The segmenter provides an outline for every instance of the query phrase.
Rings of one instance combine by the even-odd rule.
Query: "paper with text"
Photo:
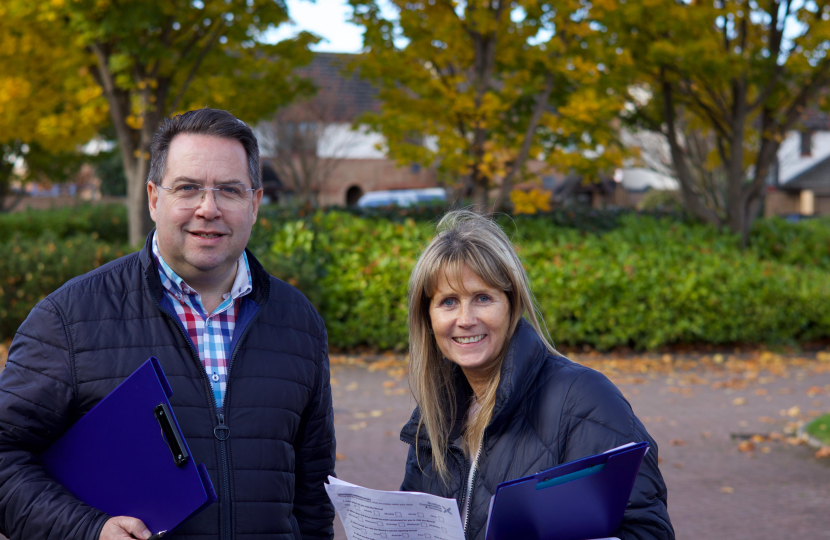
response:
[[[410,539],[415,540],[464,540],[463,528],[455,499],[448,499],[428,494],[416,492],[382,491],[365,488],[329,476],[325,488],[343,524],[348,540]]]

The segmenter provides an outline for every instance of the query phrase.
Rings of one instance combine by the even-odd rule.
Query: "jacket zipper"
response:
[[[467,532],[470,519],[471,504],[475,479],[479,468],[478,464],[482,449],[483,444],[480,444],[471,468],[471,477],[469,478],[465,488],[466,493],[465,502],[465,513],[464,511],[465,520],[463,524],[463,528],[466,539],[469,536]]]
[[[221,411],[217,414],[218,424],[214,432],[221,427],[225,430],[224,438],[217,437],[220,441],[220,451],[222,463],[223,482],[226,502],[224,511],[225,539],[230,540],[233,538],[231,531],[231,516],[230,503],[231,499],[230,486],[230,476],[227,452],[227,441],[230,435],[230,429],[225,423],[225,417],[224,413],[229,402],[229,396],[231,377],[230,379],[231,368],[239,350],[247,334],[259,316],[262,310],[262,306],[259,306],[258,310],[253,316],[240,337],[230,359],[228,366],[226,388],[221,409]],[[207,379],[206,371],[202,369],[205,374],[205,379]]]
[[[227,455],[227,440],[230,434],[230,428],[225,424],[224,417],[225,404],[228,400],[230,385],[230,369],[240,347],[249,330],[256,320],[261,312],[263,306],[259,306],[259,308],[250,321],[240,338],[229,362],[226,389],[221,410],[216,415],[217,423],[214,427],[214,435],[220,442],[220,451],[221,471],[225,496],[222,514],[220,522],[224,523],[224,535],[220,535],[220,539],[231,540],[231,519],[230,504],[229,467]],[[205,389],[209,407],[215,409],[216,403],[208,377],[197,351],[178,317],[174,316],[159,303],[155,296],[150,294],[157,308],[176,324],[188,344],[201,376]],[[218,435],[217,431],[224,433],[223,438]]]

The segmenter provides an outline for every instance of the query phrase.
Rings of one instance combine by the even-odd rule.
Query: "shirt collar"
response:
[[[177,275],[173,269],[165,262],[158,247],[157,236],[154,233],[152,243],[152,251],[153,255],[156,260],[158,269],[162,284],[166,289],[175,295],[182,293],[198,295],[194,288],[189,287],[183,279]],[[230,298],[235,299],[249,294],[252,290],[252,283],[251,272],[246,253],[244,249],[238,260],[236,276],[231,288],[230,292],[224,294],[223,298],[227,299]]]

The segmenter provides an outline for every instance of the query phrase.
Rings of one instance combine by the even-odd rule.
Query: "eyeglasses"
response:
[[[174,204],[183,208],[194,208],[198,206],[204,201],[206,191],[213,191],[215,204],[221,209],[232,210],[241,208],[247,205],[251,199],[247,193],[257,191],[253,188],[245,189],[242,185],[228,184],[215,188],[204,187],[198,184],[180,184],[171,188],[157,185],[157,187],[167,191],[173,200]]]

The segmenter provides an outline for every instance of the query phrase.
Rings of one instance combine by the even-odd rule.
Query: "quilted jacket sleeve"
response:
[[[615,535],[624,540],[673,540],[675,536],[667,510],[667,490],[658,467],[658,450],[656,444],[636,417],[628,403],[617,388],[603,374],[587,369],[575,379],[568,392],[563,411],[563,432],[568,435],[561,439],[562,462],[568,462],[605,451],[629,442],[648,441],[650,448],[642,463],[620,528]]]
[[[39,303],[19,329],[12,343],[5,369],[0,376],[0,531],[12,540],[73,539],[96,540],[104,523],[110,516],[80,502],[46,473],[38,456],[68,428],[69,413],[73,398],[73,385],[70,345],[58,308],[47,298]]]
[[[335,512],[332,504],[325,490],[324,484],[329,475],[334,475],[335,445],[327,336],[321,320],[321,338],[317,379],[313,396],[304,415],[297,443],[295,445],[295,486],[294,515],[297,520],[304,539],[333,539],[333,523]]]

